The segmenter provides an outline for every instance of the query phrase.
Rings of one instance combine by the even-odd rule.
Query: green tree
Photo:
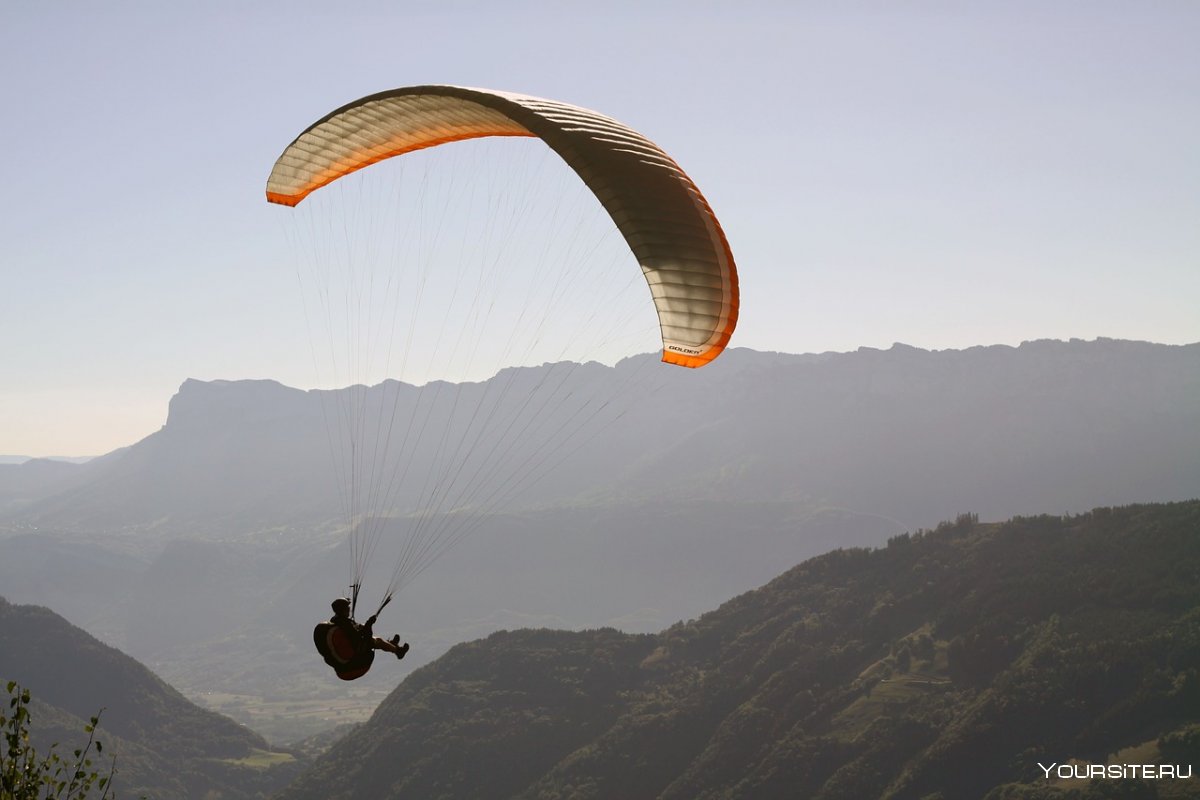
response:
[[[3,748],[0,752],[0,800],[84,800],[95,790],[100,791],[99,800],[111,799],[112,777],[115,770],[115,758],[106,776],[93,769],[92,755],[102,756],[103,745],[96,737],[99,713],[83,729],[89,735],[86,744],[74,750],[70,759],[60,756],[54,743],[45,755],[39,755],[30,742],[30,692],[11,680],[6,687],[10,696],[7,712],[0,707],[0,729],[3,733]]]

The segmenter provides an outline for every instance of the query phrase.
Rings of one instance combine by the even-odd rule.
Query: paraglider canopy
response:
[[[285,149],[271,172],[266,191],[268,201],[293,207],[315,190],[365,166],[407,153],[465,139],[499,136],[532,136],[542,139],[581,177],[610,215],[641,265],[656,305],[662,337],[663,361],[686,367],[701,367],[721,354],[736,326],[739,305],[738,282],[732,254],[719,222],[694,182],[662,149],[636,131],[600,113],[560,102],[505,92],[449,86],[415,86],[370,95],[339,108],[310,126]]]

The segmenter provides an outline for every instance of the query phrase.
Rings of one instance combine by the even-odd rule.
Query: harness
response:
[[[361,634],[349,626],[338,625],[331,621],[325,621],[317,625],[314,630],[314,644],[326,663],[334,669],[340,679],[349,681],[358,678],[367,673],[373,662],[375,652],[370,638]]]
[[[356,583],[352,585],[350,618],[340,624],[330,620],[318,624],[314,629],[314,644],[326,663],[334,669],[340,679],[349,681],[361,677],[371,668],[375,654],[371,625],[382,609],[390,603],[392,595],[388,594],[364,628],[353,621],[360,585]]]

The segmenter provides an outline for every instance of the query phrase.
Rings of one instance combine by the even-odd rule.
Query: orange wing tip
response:
[[[303,199],[304,195],[288,195],[267,191],[266,196],[267,201],[271,203],[294,207]]]
[[[702,353],[693,355],[681,353],[666,349],[663,350],[662,361],[666,363],[689,368],[698,368],[704,366],[713,360],[723,351],[724,347],[714,347]]]

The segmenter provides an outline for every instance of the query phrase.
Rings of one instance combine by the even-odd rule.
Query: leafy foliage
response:
[[[888,798],[902,800],[943,797],[1039,798],[1170,797],[1173,788],[1195,792],[1195,781],[1103,780],[1047,784],[1038,762],[1119,763],[1129,749],[1161,763],[1191,763],[1200,711],[1200,501],[1096,510],[1079,516],[1018,518],[1002,524],[983,524],[973,515],[892,539],[884,549],[841,550],[807,561],[760,589],[735,598],[715,611],[655,635],[634,636],[612,631],[512,631],[459,647],[407,679],[367,722],[336,745],[281,796],[290,800],[357,797],[672,798]]]
[[[115,771],[115,758],[105,775],[93,768],[93,752],[99,757],[103,751],[102,741],[95,737],[100,715],[93,716],[84,728],[89,740],[82,746],[73,750],[70,758],[64,758],[57,751],[57,745],[52,745],[41,756],[30,742],[29,731],[32,720],[29,712],[30,692],[13,681],[9,681],[6,686],[9,697],[8,711],[0,710],[0,728],[3,732],[4,749],[0,754],[0,796],[7,800],[84,800],[98,790],[100,800],[112,797],[112,778]]]

